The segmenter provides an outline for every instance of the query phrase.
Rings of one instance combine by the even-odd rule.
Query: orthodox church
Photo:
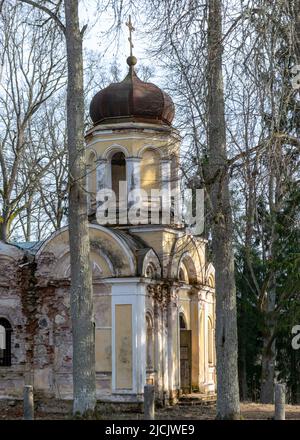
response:
[[[216,380],[214,335],[215,323],[214,268],[206,259],[206,240],[192,236],[181,220],[171,216],[168,224],[163,223],[159,214],[156,221],[132,224],[128,221],[119,221],[121,210],[118,200],[120,189],[126,184],[128,193],[142,188],[146,194],[146,210],[155,201],[151,199],[151,189],[161,188],[167,191],[179,191],[179,165],[180,135],[172,125],[174,114],[174,105],[170,97],[157,86],[139,79],[135,71],[136,57],[130,56],[127,60],[129,70],[124,80],[110,85],[97,93],[91,101],[90,114],[93,125],[86,133],[87,178],[89,219],[90,257],[93,279],[97,399],[104,402],[142,402],[145,383],[155,384],[156,399],[164,404],[175,402],[180,394],[195,391],[205,394],[214,393]],[[72,340],[70,312],[70,257],[68,239],[68,227],[63,227],[43,242],[11,244],[0,242],[0,398],[22,398],[24,384],[33,384],[35,394],[62,399],[72,399]],[[104,188],[111,188],[116,195],[117,206],[115,218],[103,226],[97,220],[97,193]],[[133,201],[128,199],[128,209]]]

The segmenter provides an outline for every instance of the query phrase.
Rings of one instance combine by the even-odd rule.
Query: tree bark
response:
[[[299,65],[300,63],[300,0],[295,0],[294,12],[295,18],[295,23],[294,27],[295,31],[295,44],[294,42],[296,61]]]
[[[269,327],[267,334],[264,335],[263,340],[262,362],[261,385],[261,392],[260,399],[261,403],[266,404],[270,404],[274,402],[274,387],[275,365],[275,340],[273,340],[273,336],[271,330],[272,324],[268,322]]]
[[[92,280],[90,264],[90,249],[86,199],[85,182],[86,170],[84,136],[84,106],[83,81],[82,35],[79,28],[78,7],[78,0],[65,0],[66,34],[68,70],[67,107],[67,121],[70,189],[69,194],[69,233],[71,268],[71,306],[73,345],[73,391],[74,395],[73,412],[83,415],[90,411],[94,411],[96,402],[95,369],[94,329],[93,316]]]
[[[276,303],[276,274],[272,268],[272,273],[270,277],[269,286],[265,301],[264,310],[265,319],[264,326],[263,339],[262,360],[261,383],[261,388],[260,401],[265,404],[274,402],[274,386],[275,370],[276,354],[275,325],[274,315]],[[277,238],[273,225],[271,243],[272,250],[271,254],[274,259],[276,258],[275,243]]]
[[[265,321],[264,324],[261,381],[261,393],[260,397],[261,403],[274,403],[274,383],[275,373],[276,351],[276,344],[275,337],[276,323],[274,315],[276,304],[276,297],[277,275],[274,267],[270,267],[270,277],[263,305],[264,317]],[[268,188],[269,205],[271,222],[269,235],[270,249],[270,253],[269,258],[271,262],[276,260],[278,253],[277,243],[278,239],[278,233],[276,229],[277,223],[277,215],[281,207],[280,202],[282,191],[282,184],[280,172],[280,168],[278,168],[278,164],[282,162],[282,148],[281,143],[275,142],[274,147],[271,151]]]
[[[2,218],[0,222],[0,240],[6,242],[8,241],[9,229],[9,228],[6,216],[5,217],[4,211],[2,217]]]
[[[242,401],[246,401],[248,398],[247,372],[246,350],[247,328],[247,319],[245,307],[244,302],[243,304],[244,299],[242,297],[241,311],[240,315],[241,325],[241,329],[239,335],[239,346],[238,350],[239,368],[239,379],[240,397]]]
[[[240,419],[240,413],[237,352],[238,350],[237,333],[236,291],[234,272],[234,259],[232,241],[232,216],[230,204],[226,146],[226,134],[224,110],[224,92],[222,68],[222,2],[218,0],[209,0],[208,5],[209,10],[208,27],[208,133],[209,167],[210,176],[214,176],[213,182],[210,187],[210,195],[212,214],[212,249],[216,275],[216,342],[217,364],[217,419]]]

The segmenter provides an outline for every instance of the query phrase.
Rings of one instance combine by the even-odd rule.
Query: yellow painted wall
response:
[[[179,154],[180,140],[174,131],[164,132],[155,131],[155,126],[153,127],[153,131],[146,131],[140,128],[114,130],[112,133],[102,132],[98,129],[101,128],[106,131],[104,126],[100,127],[93,127],[88,133],[86,137],[87,152],[91,149],[97,152],[98,158],[107,157],[107,150],[113,146],[117,146],[120,145],[128,151],[129,156],[135,157],[139,156],[142,149],[151,148],[158,148],[162,156],[169,157],[173,154]],[[90,135],[94,132],[94,136]]]
[[[150,149],[143,152],[141,163],[141,188],[147,192],[149,197],[151,194],[151,189],[155,189],[160,190],[161,186],[160,167],[160,155],[154,150]]]
[[[163,230],[161,231],[147,231],[135,232],[134,235],[138,236],[144,241],[151,247],[152,247],[158,256],[165,269],[170,262],[170,258],[172,250],[172,247],[176,239],[176,235],[172,233]],[[166,273],[163,275],[166,276]]]

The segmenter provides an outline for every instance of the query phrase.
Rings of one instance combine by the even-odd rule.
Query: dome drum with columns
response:
[[[179,190],[179,163],[180,135],[172,125],[174,114],[174,105],[170,97],[153,84],[142,82],[134,71],[135,58],[129,57],[129,73],[123,81],[111,85],[96,94],[91,103],[91,117],[94,124],[86,134],[87,184],[89,199],[89,236],[91,248],[90,261],[93,277],[93,300],[95,327],[95,363],[98,400],[105,402],[142,402],[145,383],[154,383],[156,399],[162,403],[174,403],[181,394],[196,390],[203,395],[215,393],[215,347],[214,340],[215,318],[214,267],[206,260],[206,240],[189,235],[182,223],[162,224],[159,218],[156,223],[132,224],[128,222],[104,225],[98,223],[95,215],[97,191],[106,188],[113,189],[119,198],[119,182],[125,182],[128,191],[143,189],[151,200],[151,189]],[[16,246],[0,246],[0,322],[6,323],[0,329],[2,337],[8,332],[7,341],[10,345],[5,358],[5,374],[0,375],[0,393],[13,397],[22,396],[24,383],[33,383],[36,391],[56,398],[72,399],[72,334],[70,312],[70,257],[68,229],[63,227],[42,243],[31,244],[21,243]],[[7,279],[17,272],[13,282]]]

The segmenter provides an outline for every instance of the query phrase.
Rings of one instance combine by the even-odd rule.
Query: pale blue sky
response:
[[[88,28],[84,40],[84,48],[95,50],[103,55],[109,65],[115,58],[120,66],[124,68],[124,75],[127,70],[126,60],[129,55],[130,49],[128,39],[129,33],[125,21],[121,24],[121,28],[118,37],[116,32],[111,32],[108,36],[107,33],[114,23],[114,15],[111,9],[100,13],[97,7],[97,0],[82,0],[80,7],[80,15],[81,25],[88,24]],[[147,65],[151,65],[151,61],[146,53],[146,49],[150,46],[143,33],[142,23],[137,18],[132,15],[132,20],[135,30],[133,33],[133,40],[134,46],[133,53],[137,58],[139,64]],[[155,81],[159,83],[159,69],[155,68]]]

